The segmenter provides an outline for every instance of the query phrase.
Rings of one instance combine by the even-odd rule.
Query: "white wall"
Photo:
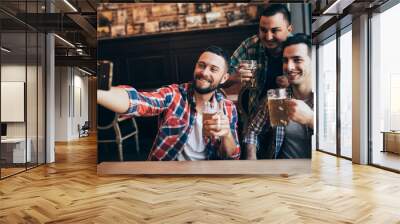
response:
[[[2,65],[1,68],[1,80],[4,81],[17,81],[26,82],[25,78],[26,72],[25,68],[26,70],[25,63],[24,65],[14,64],[11,64],[7,65]],[[25,122],[7,122],[7,136],[10,137],[25,137]],[[33,68],[32,66],[28,66],[28,74]],[[1,108],[1,110],[7,110],[7,108]],[[28,96],[34,94],[27,93]]]
[[[56,67],[56,74],[55,111],[56,128],[55,139],[57,141],[67,141],[79,138],[78,131],[78,124],[83,125],[88,119],[88,78],[83,76],[82,72],[75,68],[69,67]]]
[[[68,109],[68,102],[69,98],[68,93],[69,92],[68,87],[70,83],[68,73],[68,67],[56,67],[55,70],[55,141],[68,141],[68,116],[69,118]]]
[[[85,121],[88,121],[88,79],[89,78],[81,76],[84,74],[78,70],[74,70],[74,84],[73,82],[74,90],[73,95],[74,102],[72,126],[73,127],[72,131],[72,135],[78,137],[78,130],[77,128],[78,124],[83,125]]]
[[[20,82],[24,82],[26,86],[26,106],[25,102],[21,112],[26,113],[26,120],[23,122],[7,122],[7,137],[12,138],[25,138],[25,134],[29,140],[31,149],[32,161],[35,162],[38,157],[39,159],[38,163],[44,163],[44,152],[45,148],[44,144],[44,116],[43,112],[44,108],[44,92],[43,85],[44,87],[42,68],[41,66],[36,66],[21,64],[13,63],[15,64],[3,64],[1,67],[1,81]],[[11,110],[11,108],[1,108],[1,110]],[[38,152],[40,156],[36,156]]]

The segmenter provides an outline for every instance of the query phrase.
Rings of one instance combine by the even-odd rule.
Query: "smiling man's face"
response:
[[[283,72],[288,78],[290,84],[297,85],[302,83],[311,73],[311,59],[309,54],[307,45],[302,43],[298,43],[300,44],[295,44],[285,47],[283,54]]]
[[[218,55],[211,52],[207,52],[202,53],[199,58],[196,64],[194,72],[194,87],[196,92],[202,94],[206,94],[212,92],[217,89],[219,85],[226,81],[228,77],[227,70],[227,66],[224,58]]]
[[[285,41],[292,30],[292,27],[286,19],[282,13],[276,13],[275,15],[269,16],[261,16],[259,26],[259,37],[263,45],[267,49],[272,52],[281,50],[282,43]]]

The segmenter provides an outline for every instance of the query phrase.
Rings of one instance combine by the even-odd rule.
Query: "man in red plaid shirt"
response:
[[[229,56],[220,48],[215,46],[210,46],[200,56],[195,66],[193,82],[179,85],[175,84],[163,87],[153,92],[139,92],[135,89],[130,87],[113,87],[108,91],[98,90],[97,95],[98,104],[118,113],[139,116],[160,116],[160,126],[153,147],[147,160],[163,161],[176,160],[182,161],[190,160],[240,159],[240,148],[237,133],[237,113],[235,105],[224,97],[217,87],[228,79]],[[219,105],[220,111],[212,116],[212,119],[202,122],[203,108],[206,103]]]

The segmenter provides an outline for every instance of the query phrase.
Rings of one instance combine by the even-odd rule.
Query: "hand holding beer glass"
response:
[[[276,78],[276,82],[279,88],[285,88],[289,87],[289,82],[287,76],[283,75],[278,76]]]
[[[252,88],[256,88],[255,76],[257,68],[257,61],[255,60],[240,60],[239,63],[239,69],[238,71],[240,75],[241,81],[242,83],[246,83],[246,87]]]
[[[229,121],[228,117],[224,114],[223,106],[223,102],[221,101],[220,103],[216,103],[216,102],[213,104],[209,102],[205,102],[203,106],[203,114],[202,112],[203,120],[203,135],[209,137],[216,137],[216,138],[220,137],[225,136],[230,133]]]
[[[288,113],[288,115],[290,119],[301,124],[309,126],[310,128],[314,128],[314,114],[313,109],[302,100],[290,99],[287,105]]]
[[[289,121],[288,112],[288,100],[289,102],[287,91],[284,87],[280,89],[271,89],[267,91],[268,102],[267,105],[269,114],[270,124],[272,127],[281,126],[285,126],[287,125]]]

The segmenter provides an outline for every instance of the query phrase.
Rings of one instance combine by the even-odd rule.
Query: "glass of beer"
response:
[[[268,102],[267,104],[269,115],[270,120],[270,124],[272,127],[279,126],[285,126],[287,125],[289,121],[287,107],[288,96],[287,91],[284,87],[279,89],[271,89],[267,91]]]
[[[256,88],[255,75],[257,68],[257,61],[255,60],[240,60],[240,66],[242,66],[246,69],[251,71],[252,77],[249,84],[248,83],[247,87],[252,88]]]
[[[212,117],[219,112],[219,109],[217,103],[213,104],[209,102],[205,102],[203,106],[203,111],[202,115],[203,123],[203,133],[204,135],[204,131],[205,121],[212,120],[213,120]]]

